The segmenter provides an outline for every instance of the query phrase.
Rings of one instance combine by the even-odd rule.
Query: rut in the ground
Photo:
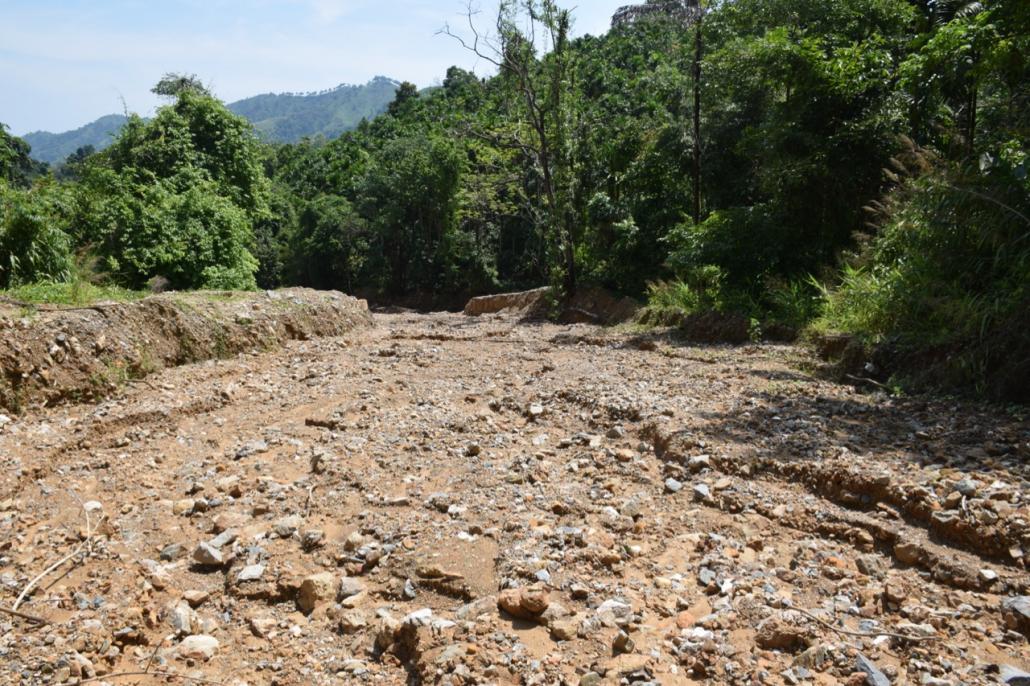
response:
[[[28,584],[52,563],[80,550],[26,592],[17,612],[51,623],[0,614],[1,683],[69,683],[77,676],[133,671],[174,672],[230,684],[483,683],[841,683],[984,684],[1029,668],[1027,584],[1030,430],[1018,417],[949,402],[889,399],[819,380],[805,372],[805,352],[789,346],[685,347],[668,338],[587,327],[523,323],[503,317],[377,315],[377,328],[345,338],[293,342],[285,350],[167,370],[103,403],[34,411],[0,426],[0,607],[11,609]]]

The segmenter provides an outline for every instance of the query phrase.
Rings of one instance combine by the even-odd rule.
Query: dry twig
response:
[[[193,677],[183,674],[167,671],[158,670],[154,671],[133,671],[119,672],[108,674],[101,676],[90,677],[76,681],[69,682],[77,686],[83,684],[94,682],[120,678],[148,676],[160,677],[166,679],[179,679],[189,682],[201,684],[209,684],[215,686],[222,686],[225,682],[198,677]]]
[[[75,550],[48,567],[30,581],[21,592],[15,602],[12,609],[16,611],[27,596],[45,577],[66,563],[83,554],[83,561],[93,554],[93,531],[92,522],[88,510],[77,495],[72,493],[81,506],[86,518],[86,538]]]
[[[80,544],[74,551],[54,563],[30,581],[21,592],[14,604],[13,609],[16,610],[20,605],[30,591],[44,578],[49,574],[67,562],[81,554],[86,552],[86,544]]]
[[[28,621],[40,624],[50,624],[50,621],[40,617],[24,613],[1,606],[0,607],[0,613],[6,614],[24,619]]]
[[[826,621],[802,609],[792,607],[787,611],[796,612],[830,630],[841,635],[860,638],[873,638],[884,636],[914,642],[928,642],[941,640],[940,636],[917,636],[884,631],[864,632],[859,632],[841,629]]]

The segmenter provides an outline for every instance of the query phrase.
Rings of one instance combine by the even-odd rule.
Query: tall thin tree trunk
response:
[[[699,225],[701,220],[701,84],[703,47],[702,24],[702,10],[699,4],[696,13],[694,42],[693,83],[693,150],[692,171],[693,193],[693,220],[695,225]]]
[[[967,100],[967,122],[966,139],[967,153],[971,158],[974,153],[977,122],[978,94],[978,86],[975,77],[970,85]]]

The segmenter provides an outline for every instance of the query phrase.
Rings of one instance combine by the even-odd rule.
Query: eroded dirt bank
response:
[[[24,311],[0,301],[0,410],[17,411],[42,403],[51,404],[69,399],[82,400],[106,396],[127,380],[140,378],[166,367],[277,347],[285,341],[323,336],[339,336],[355,328],[372,324],[366,303],[337,293],[296,288],[262,293],[216,292],[169,293],[130,303],[101,304],[94,307]]]
[[[1029,665],[1030,604],[1025,553],[1030,553],[1030,428],[1016,416],[944,401],[894,400],[815,379],[800,371],[799,350],[790,346],[686,347],[658,336],[629,335],[584,325],[525,324],[508,315],[376,315],[376,326],[340,337],[287,342],[281,350],[166,369],[100,403],[31,410],[0,425],[0,605],[30,617],[0,614],[0,683],[70,683],[78,675],[118,683],[161,684],[169,671],[226,684],[754,684],[1015,684]],[[45,569],[71,554],[72,559],[31,584]]]

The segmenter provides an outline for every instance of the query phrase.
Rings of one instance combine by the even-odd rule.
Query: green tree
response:
[[[169,279],[174,288],[253,288],[257,262],[249,250],[253,247],[253,226],[268,217],[268,183],[261,165],[257,143],[247,122],[228,111],[218,100],[192,87],[178,90],[175,102],[162,108],[150,122],[132,116],[112,147],[91,158],[84,171],[79,215],[80,241],[94,246],[106,261],[106,269],[124,285],[139,288],[156,275]]]
[[[9,134],[5,125],[0,122],[0,181],[14,187],[23,188],[28,188],[34,179],[46,174],[48,170],[48,165],[31,159],[31,146],[24,140]]]

